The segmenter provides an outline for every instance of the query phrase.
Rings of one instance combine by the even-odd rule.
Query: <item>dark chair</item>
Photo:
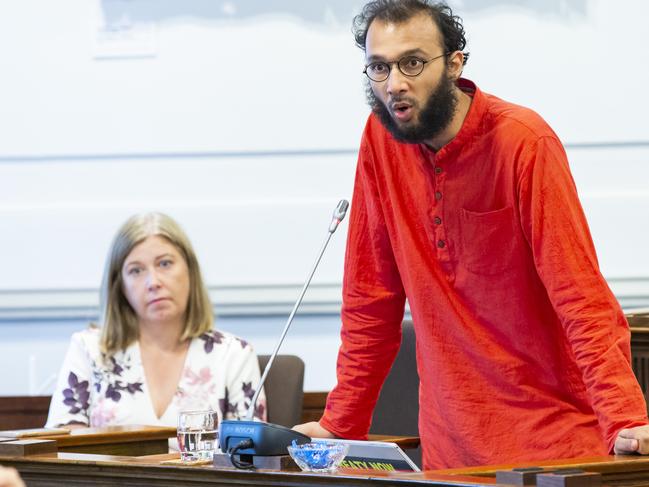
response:
[[[419,436],[418,426],[419,398],[419,380],[416,361],[416,341],[412,321],[404,321],[402,328],[402,340],[399,352],[388,376],[381,390],[374,412],[370,433],[404,436]],[[421,451],[418,449],[405,451],[419,467],[421,465]]]
[[[275,359],[267,377],[264,386],[267,402],[267,419],[269,423],[278,424],[287,427],[291,427],[301,422],[303,400],[304,363],[298,356],[288,355],[278,355]],[[270,357],[269,355],[259,355],[258,359],[261,373],[263,372]]]

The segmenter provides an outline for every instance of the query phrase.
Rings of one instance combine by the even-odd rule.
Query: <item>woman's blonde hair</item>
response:
[[[111,355],[120,350],[123,350],[139,338],[138,319],[123,292],[122,269],[125,261],[133,248],[150,236],[161,236],[174,245],[186,261],[190,280],[189,298],[185,315],[185,325],[180,339],[184,340],[198,336],[212,329],[214,321],[212,307],[200,270],[197,258],[188,237],[177,223],[169,216],[161,213],[154,212],[132,216],[122,225],[113,239],[106,262],[102,281],[101,300],[102,331],[100,344],[102,352]]]

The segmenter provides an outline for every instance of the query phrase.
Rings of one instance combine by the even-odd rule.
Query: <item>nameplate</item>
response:
[[[421,471],[417,466],[396,443],[375,441],[342,440],[344,439],[327,440],[314,438],[313,441],[340,442],[349,445],[349,449],[345,458],[339,467],[362,470],[391,471]]]
[[[352,469],[372,470],[385,472],[388,471],[413,471],[413,468],[406,461],[400,460],[380,459],[367,457],[353,457],[348,455],[341,463],[340,467]]]

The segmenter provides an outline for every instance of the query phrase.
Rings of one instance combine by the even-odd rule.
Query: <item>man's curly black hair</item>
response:
[[[465,33],[461,17],[454,15],[448,4],[441,2],[432,2],[425,0],[375,0],[366,4],[361,13],[354,17],[352,30],[358,47],[365,50],[367,33],[372,22],[377,19],[385,22],[398,23],[406,22],[415,16],[424,13],[429,14],[440,30],[444,44],[445,52],[449,53],[457,51],[463,51],[466,45]],[[470,53],[464,52],[464,63],[465,65]]]

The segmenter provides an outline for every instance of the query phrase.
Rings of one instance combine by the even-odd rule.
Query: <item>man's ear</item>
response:
[[[463,70],[465,57],[463,52],[458,50],[451,53],[448,56],[447,64],[448,68],[447,68],[450,75],[453,80],[457,80],[461,75]]]

